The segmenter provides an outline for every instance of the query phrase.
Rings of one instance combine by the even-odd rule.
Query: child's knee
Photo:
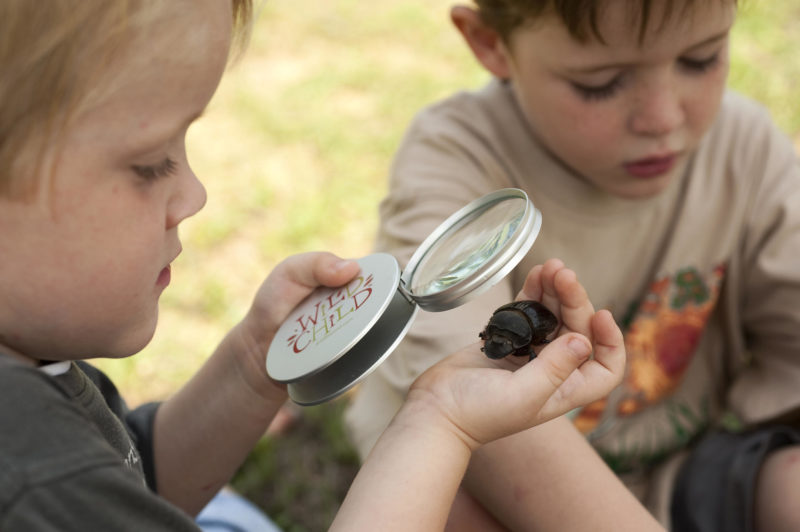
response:
[[[786,530],[800,530],[800,507],[797,503],[797,495],[800,491],[800,443],[778,449],[768,455],[759,471],[756,488],[756,502],[755,513],[757,530],[781,531]]]

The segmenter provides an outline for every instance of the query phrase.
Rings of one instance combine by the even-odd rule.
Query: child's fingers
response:
[[[359,271],[359,266],[355,261],[342,259],[330,252],[309,252],[291,256],[283,261],[276,269],[276,273],[280,269],[281,276],[293,283],[309,288],[315,288],[320,285],[333,287],[345,284]]]
[[[592,329],[594,344],[594,360],[620,379],[621,380],[624,374],[626,359],[626,354],[624,346],[624,338],[611,313],[607,310],[600,310],[594,316],[592,320]]]
[[[624,377],[626,357],[623,336],[608,310],[601,310],[592,321],[592,329],[594,333],[594,357],[581,366],[567,381],[562,388],[563,393],[571,397],[579,406],[600,398],[606,395],[618,385]]]
[[[567,268],[560,259],[551,259],[545,262],[539,275],[542,292],[540,301],[555,313],[561,322],[563,331],[578,332],[591,339],[591,318],[594,313],[594,309],[585,290],[578,280],[574,271]]]
[[[553,386],[553,391],[562,385],[579,366],[589,359],[592,349],[590,342],[579,334],[570,334],[558,338],[546,346],[535,359],[525,366],[525,368],[531,367],[536,371],[542,372],[550,381]]]
[[[563,388],[574,376],[579,368],[587,363],[591,352],[591,345],[586,337],[576,334],[569,334],[560,337],[548,344],[538,357],[516,371],[514,375],[515,385],[523,390],[515,390],[529,401],[529,405],[525,410],[537,413],[536,422],[540,423],[561,415],[578,406],[568,394],[563,393]]]
[[[607,395],[619,382],[624,369],[624,348],[610,316],[605,310],[597,321],[597,337],[605,343],[593,346],[585,336],[575,333],[568,333],[555,339],[544,348],[537,358],[520,367],[515,364],[519,359],[490,360],[480,351],[477,343],[465,348],[430,368],[417,380],[412,388],[424,389],[441,399],[437,403],[452,422],[477,442],[486,442],[533,427]],[[590,358],[593,347],[598,353],[599,361]],[[497,417],[498,410],[504,412],[503,416]]]
[[[595,313],[594,308],[584,288],[578,281],[575,272],[566,268],[562,268],[553,276],[553,289],[560,304],[560,318],[564,327],[571,331],[580,333],[592,340],[592,318]]]
[[[359,264],[351,260],[344,260],[331,253],[325,252],[309,252],[291,256],[280,262],[259,289],[254,302],[254,307],[260,309],[258,313],[263,318],[258,327],[277,327],[294,308],[318,286],[343,286],[359,272]]]
[[[556,275],[566,267],[560,259],[548,259],[542,266],[542,270],[540,276],[542,292],[539,301],[545,305],[549,309],[554,312],[559,319],[561,319],[561,302],[556,289],[555,280]]]
[[[576,400],[583,404],[593,401],[608,394],[612,390],[622,381],[625,371],[626,354],[623,337],[612,316],[607,310],[600,310],[592,321],[592,328],[595,336],[593,345],[594,351],[594,357],[581,366],[578,372],[571,376],[564,388],[565,393],[574,393]],[[569,381],[574,377],[574,382]],[[580,383],[580,387],[574,386]]]
[[[516,299],[519,300],[532,300],[541,301],[542,293],[541,275],[544,266],[540,264],[535,266],[531,269],[526,277],[523,287]]]
[[[542,411],[545,416],[559,415],[564,412],[564,408],[570,409],[584,405],[606,396],[621,382],[624,376],[626,357],[623,336],[607,309],[598,312],[592,322],[592,328],[594,335],[594,357],[583,364],[567,378]]]

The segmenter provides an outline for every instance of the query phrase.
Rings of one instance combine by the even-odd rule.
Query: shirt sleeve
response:
[[[730,406],[745,422],[752,423],[776,418],[797,417],[800,412],[800,162],[790,140],[769,123],[769,127],[760,131],[755,127],[741,151],[740,165],[752,174],[748,178],[762,182],[751,195],[747,226],[742,236],[739,270],[740,299],[734,303],[738,309],[744,347],[749,356],[741,371],[737,374],[729,395]]]

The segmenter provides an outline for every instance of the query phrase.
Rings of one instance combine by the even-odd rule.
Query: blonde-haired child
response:
[[[277,266],[258,290],[246,316],[228,334],[196,375],[169,400],[129,411],[109,379],[83,359],[130,357],[148,343],[156,326],[159,297],[172,280],[171,262],[180,254],[179,224],[203,207],[206,191],[190,168],[185,151],[185,131],[207,106],[228,63],[233,35],[244,35],[252,7],[247,0],[113,0],[47,1],[8,0],[0,4],[0,272],[0,528],[4,530],[197,530],[192,518],[226,483],[287,398],[286,387],[267,378],[264,361],[271,338],[293,307],[319,285],[340,286],[357,274],[357,264],[322,252],[292,256]],[[432,368],[415,383],[406,403],[358,476],[332,528],[346,530],[441,530],[472,451],[482,444],[541,423],[607,393],[621,379],[625,355],[620,332],[607,312],[595,312],[572,272],[560,266],[546,275],[535,269],[521,297],[540,297],[543,286],[558,285],[560,295],[548,303],[555,312],[578,312],[595,340],[577,332],[564,332],[534,362],[520,367],[509,361],[491,362],[473,344]],[[605,480],[635,521],[650,527],[649,517],[609,474]]]
[[[726,89],[729,33],[738,9],[735,0],[692,2],[685,0],[476,0],[476,6],[454,6],[450,17],[478,61],[494,78],[481,90],[456,94],[419,113],[410,127],[392,166],[389,194],[382,205],[378,248],[407,259],[419,240],[460,205],[494,189],[512,186],[524,189],[543,214],[542,232],[528,256],[505,281],[479,300],[448,313],[421,315],[396,353],[363,384],[346,419],[363,454],[399,405],[411,380],[440,358],[443,346],[470,342],[489,310],[513,297],[533,265],[557,256],[575,270],[596,306],[610,310],[625,331],[628,360],[625,380],[609,396],[574,413],[574,422],[608,463],[663,523],[680,530],[800,530],[800,433],[800,168],[791,141],[775,127],[764,108]],[[527,460],[541,453],[546,426],[487,445],[472,458],[460,508],[474,510],[465,524],[453,516],[453,530],[464,530],[488,509],[495,526],[527,531],[553,517],[566,530],[579,529],[553,502],[567,496],[581,500],[578,476],[547,487],[537,480],[538,467]],[[729,413],[742,424],[742,432],[720,430]],[[572,458],[565,452],[553,454],[553,467]]]

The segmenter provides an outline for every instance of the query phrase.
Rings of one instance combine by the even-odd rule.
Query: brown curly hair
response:
[[[555,15],[562,21],[572,37],[583,43],[592,37],[603,43],[603,37],[600,32],[598,22],[603,10],[611,0],[474,0],[483,21],[498,32],[507,43],[511,34],[517,28],[529,24],[546,15]],[[649,28],[654,4],[659,3],[663,5],[661,24],[675,15],[681,15],[691,10],[695,0],[612,0],[616,2],[624,2],[628,9],[630,20],[638,25],[638,35],[641,42]]]

